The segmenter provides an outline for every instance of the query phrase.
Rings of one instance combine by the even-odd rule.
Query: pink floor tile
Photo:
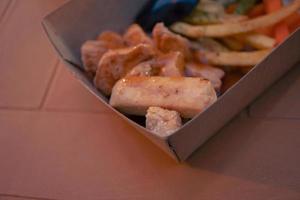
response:
[[[77,81],[59,61],[41,26],[42,17],[67,0],[0,0],[0,200],[65,199],[101,199],[149,199],[230,200],[235,199],[264,200],[269,199],[300,200],[300,162],[298,154],[300,150],[300,139],[299,135],[300,123],[299,91],[300,87],[300,70],[299,65],[250,107],[250,120],[247,114],[241,114],[198,150],[184,163],[178,164],[130,126],[106,108]]]
[[[53,74],[57,58],[44,33],[41,26],[41,21],[44,15],[52,10],[65,0],[42,1],[36,0],[29,0],[23,1],[19,0],[14,2],[7,16],[1,25],[0,34],[0,44],[1,48],[0,55],[0,64],[1,68],[0,79],[0,107],[7,107],[37,108],[41,103],[45,94],[45,91]]]
[[[7,10],[9,5],[12,1],[13,0],[1,0],[0,3],[0,25],[1,23],[1,22]]]
[[[250,117],[275,118],[295,118],[300,119],[300,108],[299,104],[300,100],[300,64],[296,65],[291,71],[278,82],[263,95],[256,100],[250,107]]]
[[[63,64],[60,64],[56,77],[54,79],[53,84],[46,99],[45,103],[44,108],[48,110],[75,111],[98,112],[105,112],[110,113],[110,111],[93,95],[84,88],[79,82]]]
[[[0,160],[5,161],[0,166],[1,179],[0,186],[0,193],[4,193],[60,199],[211,199],[296,199],[300,198],[299,177],[299,162],[293,153],[299,148],[299,121],[291,121],[277,120],[273,121],[247,120],[237,120],[230,125],[198,151],[184,164],[179,164],[172,160],[166,155],[123,121],[113,115],[90,113],[81,114],[77,113],[13,111],[0,111],[0,125],[2,129],[0,136]],[[287,131],[283,128],[287,126],[293,127]]]
[[[297,154],[300,150],[300,138],[299,134],[300,124],[300,120],[272,119],[255,119],[239,118],[229,124],[219,133],[208,142],[204,147],[199,149],[195,154],[190,157],[189,162],[192,166],[198,167],[222,174],[252,181],[257,183],[290,189],[296,191],[300,194],[300,161]]]

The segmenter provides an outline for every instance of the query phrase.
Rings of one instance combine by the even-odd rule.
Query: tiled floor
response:
[[[78,83],[59,61],[39,24],[44,15],[62,4],[65,0],[0,0],[0,150],[0,200],[39,199],[202,199],[216,200],[221,199],[273,199],[296,200],[300,199],[300,121],[300,66],[296,67],[264,95],[250,106],[249,114],[238,117],[229,124],[218,134],[197,151],[183,164],[176,163],[136,131],[107,109]]]

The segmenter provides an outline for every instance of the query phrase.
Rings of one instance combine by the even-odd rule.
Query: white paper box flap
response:
[[[63,58],[81,67],[80,52],[80,48],[83,42],[95,38],[100,33],[105,30],[111,30],[119,32],[124,31],[134,20],[134,19],[143,6],[148,0],[122,0],[122,4],[119,0],[73,0],[58,9],[45,18],[43,24],[52,42]]]

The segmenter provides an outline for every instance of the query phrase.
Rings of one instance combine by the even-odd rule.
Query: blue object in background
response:
[[[136,22],[142,26],[140,27],[143,27],[145,31],[150,32],[155,24],[159,22],[164,22],[167,26],[172,24],[174,22],[180,20],[184,17],[191,13],[194,7],[198,4],[199,0],[150,0],[144,7],[140,12],[136,18]]]

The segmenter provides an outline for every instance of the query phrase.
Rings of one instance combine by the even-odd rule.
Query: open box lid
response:
[[[162,138],[150,132],[111,107],[117,114],[126,120],[152,141],[162,148],[166,152],[174,158],[181,160],[185,159],[196,149],[221,128],[246,106],[278,79],[300,60],[300,32],[299,30],[293,34],[282,44],[273,50],[271,54],[267,57],[218,99],[216,103],[187,123],[179,130],[167,138]],[[72,0],[49,15],[43,20],[43,25],[50,40],[57,51],[68,67],[88,90],[108,106],[108,99],[97,90],[89,79],[83,73],[81,60],[80,49],[81,45],[87,40],[95,38],[101,32],[105,30],[111,30],[119,32],[123,31],[133,22],[136,15],[148,0],[84,0]]]

